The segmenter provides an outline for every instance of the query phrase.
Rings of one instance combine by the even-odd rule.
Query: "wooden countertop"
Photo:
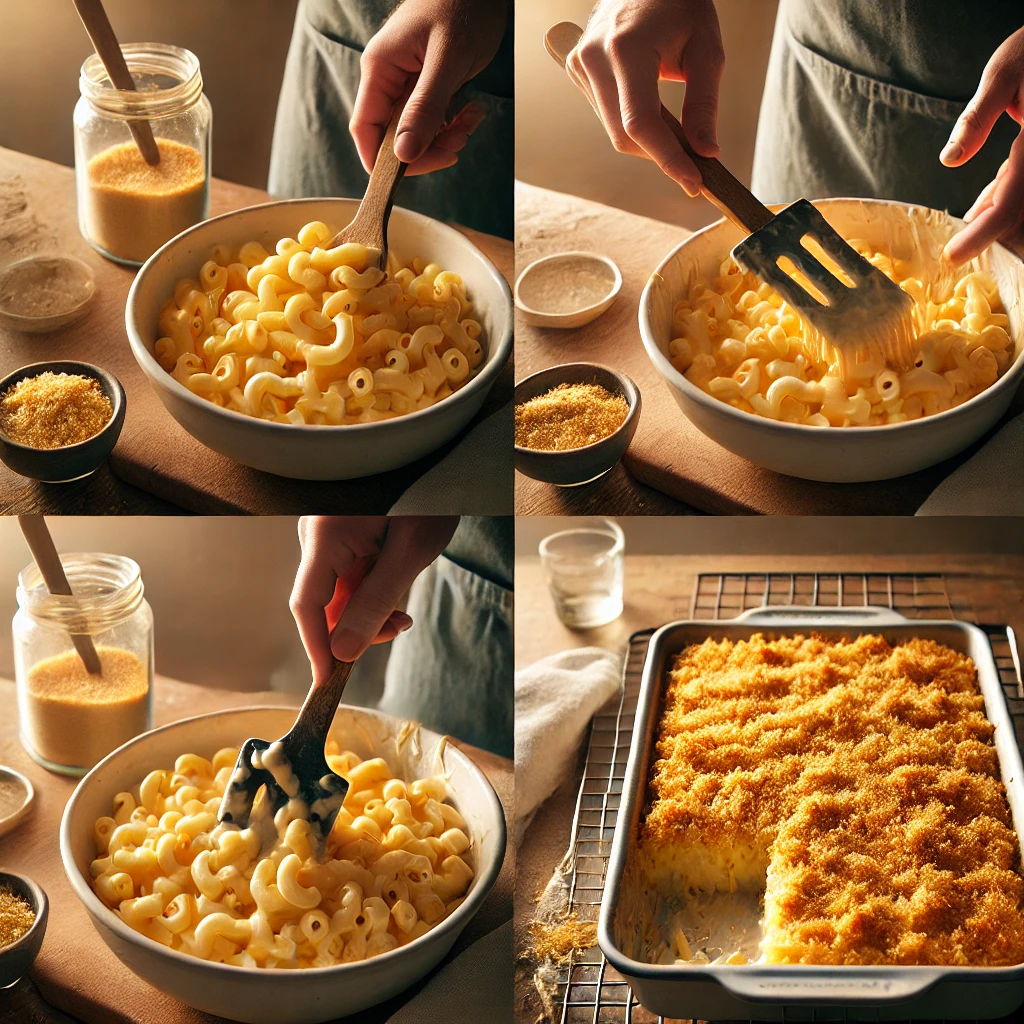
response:
[[[348,513],[384,513],[423,474],[453,449],[464,434],[412,465],[354,482],[324,483],[290,480],[251,470],[204,447],[176,423],[142,373],[130,351],[124,323],[125,300],[135,273],[102,257],[79,235],[73,169],[0,147],[0,265],[36,252],[60,252],[79,257],[93,269],[98,289],[94,305],[84,318],[51,335],[30,336],[0,328],[0,376],[25,364],[51,358],[81,359],[99,364],[117,376],[127,392],[127,413],[121,436],[108,462],[94,476],[70,485],[47,485],[21,478],[0,464],[0,513],[37,512],[56,514],[166,514],[175,512],[285,514],[321,512]],[[272,197],[264,191],[216,179],[211,182],[211,216],[269,201]],[[512,367],[510,359],[468,430],[511,400]],[[512,275],[512,245],[508,241],[465,231],[507,277]],[[467,475],[485,472],[492,463],[487,454],[470,449],[457,455]],[[437,512],[459,511],[440,507]]]
[[[1019,636],[1024,635],[1024,555],[919,555],[857,556],[835,554],[808,556],[685,556],[627,555],[625,559],[623,615],[613,623],[593,630],[570,630],[556,618],[538,557],[517,557],[516,566],[515,662],[517,670],[558,651],[592,645],[620,652],[633,632],[690,616],[692,590],[700,573],[851,573],[943,573],[951,605],[961,618],[1013,626]],[[528,948],[528,928],[537,898],[568,849],[582,766],[575,777],[566,781],[538,811],[518,849],[515,903],[516,952]],[[535,1024],[540,1006],[535,996],[529,961],[517,962],[515,1017],[517,1024]]]
[[[32,972],[0,995],[0,1024],[104,1024],[114,1020],[148,1024],[213,1024],[217,1020],[159,993],[128,970],[102,942],[64,875],[58,843],[58,828],[63,808],[78,781],[47,772],[30,759],[18,740],[15,683],[0,678],[0,762],[29,776],[37,793],[30,816],[0,840],[0,866],[29,875],[45,888],[50,904],[47,933]],[[190,716],[228,708],[262,705],[298,706],[297,696],[274,692],[254,693],[217,690],[158,676],[154,685],[154,726],[159,726]],[[456,952],[509,918],[514,862],[510,849],[498,881],[456,945]],[[503,802],[511,834],[512,762],[455,740],[488,776]],[[357,1016],[362,1024],[382,1024],[419,989],[415,986],[407,992]]]
[[[589,324],[573,330],[534,327],[516,319],[516,376],[518,381],[538,370],[566,362],[588,361],[608,365],[629,375],[643,394],[637,433],[614,472],[591,484],[565,490],[515,474],[516,513],[526,515],[555,514],[667,515],[695,509],[708,513],[734,515],[912,515],[944,479],[984,445],[998,429],[1024,410],[1024,388],[1019,388],[1008,411],[993,429],[961,453],[933,467],[890,480],[850,484],[823,483],[786,476],[754,465],[708,438],[681,412],[666,382],[648,356],[640,334],[638,315],[642,291],[658,264],[691,233],[684,228],[572,196],[518,182],[516,188],[516,259],[519,272],[538,257],[573,250],[591,251],[615,260],[623,276],[622,290],[608,311]],[[837,459],[842,457],[841,437],[836,439]]]

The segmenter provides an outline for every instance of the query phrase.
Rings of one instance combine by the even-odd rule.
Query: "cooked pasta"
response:
[[[308,821],[279,812],[267,831],[255,818],[247,829],[217,822],[217,812],[239,750],[223,748],[209,760],[194,754],[180,755],[172,769],[151,771],[136,790],[115,796],[111,815],[99,818],[94,825],[95,858],[90,867],[94,892],[132,928],[170,948],[208,960],[255,968],[309,968],[363,960],[411,942],[447,917],[461,903],[474,874],[466,856],[472,842],[465,821],[446,799],[447,785],[441,776],[406,782],[396,777],[384,758],[363,760],[328,740],[327,762],[351,786],[319,860]]]
[[[198,280],[182,279],[160,311],[155,353],[160,365],[193,393],[217,405],[247,415],[282,423],[335,425],[370,422],[402,415],[431,406],[465,385],[483,362],[482,330],[460,276],[418,258],[403,267],[390,254],[387,274],[367,262],[367,248],[354,242],[323,249],[334,233],[322,222],[311,222],[299,230],[297,239],[282,238],[270,254],[258,242],[248,242],[236,251],[218,245],[201,268]]]
[[[867,353],[841,376],[837,357],[826,362],[801,318],[766,284],[727,258],[713,282],[699,282],[675,305],[672,341],[667,352],[673,365],[701,390],[743,411],[781,421],[824,427],[863,426],[901,423],[951,409],[991,386],[1012,362],[1015,347],[1008,333],[1009,321],[990,273],[969,267],[945,273],[940,281],[922,281],[920,267],[876,251],[864,240],[851,240],[851,245],[914,298],[915,366],[901,372],[885,364],[877,354]]]

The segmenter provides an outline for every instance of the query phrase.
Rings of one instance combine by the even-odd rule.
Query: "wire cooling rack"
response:
[[[798,605],[826,607],[879,606],[894,609],[909,618],[975,620],[972,608],[951,598],[944,576],[933,574],[700,574],[691,600],[691,619],[730,619],[745,610],[766,605]],[[603,892],[610,846],[620,803],[644,661],[653,629],[634,633],[629,642],[621,697],[601,710],[593,720],[572,830],[571,846],[575,854],[570,893],[571,907],[582,920],[597,920]],[[664,1024],[664,1020],[641,1007],[627,982],[606,961],[597,946],[578,955],[558,977],[556,1005],[561,1007],[560,1024]],[[1008,627],[977,623],[988,635],[1020,743],[1024,738],[1024,688],[1014,635]],[[834,1019],[824,1007],[820,1020]]]

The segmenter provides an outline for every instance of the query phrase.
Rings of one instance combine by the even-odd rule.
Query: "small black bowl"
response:
[[[88,363],[73,361],[53,361],[32,364],[22,367],[0,380],[0,395],[23,379],[33,377],[47,371],[92,377],[98,382],[111,403],[113,414],[107,424],[94,436],[76,444],[50,449],[40,449],[13,442],[0,431],[0,460],[19,475],[50,483],[69,482],[87,476],[96,470],[111,452],[119,437],[125,417],[126,395],[120,383],[111,373]]]
[[[516,445],[514,449],[514,468],[531,478],[561,486],[575,486],[593,481],[613,468],[629,446],[638,425],[641,406],[641,394],[635,383],[625,374],[599,364],[589,363],[569,363],[548,368],[532,374],[515,385],[514,402],[517,406],[563,383],[572,384],[590,383],[600,385],[613,394],[621,395],[627,403],[628,411],[623,423],[610,435],[594,443],[580,448],[558,451],[531,449]]]
[[[6,946],[0,946],[0,990],[13,984],[27,973],[40,949],[46,929],[48,913],[48,899],[41,887],[27,877],[12,872],[0,871],[0,886],[24,897],[31,905],[36,915],[33,924],[21,938]]]

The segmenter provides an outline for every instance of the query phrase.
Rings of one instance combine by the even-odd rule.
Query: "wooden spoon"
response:
[[[394,143],[398,122],[404,106],[400,105],[395,108],[378,151],[365,193],[353,220],[330,240],[324,248],[333,248],[344,243],[355,242],[379,253],[375,265],[381,270],[387,270],[387,228],[395,194],[408,165],[399,161],[394,152]]]
[[[18,516],[19,524],[48,591],[52,594],[74,596],[44,518],[42,514],[24,514]],[[71,633],[71,639],[89,674],[102,675],[100,660],[91,636]]]
[[[74,0],[77,11],[95,49],[103,64],[113,87],[123,91],[136,91],[136,85],[128,68],[122,51],[102,4],[102,0]],[[128,120],[128,127],[141,154],[148,164],[155,166],[160,163],[160,153],[148,120]]]

